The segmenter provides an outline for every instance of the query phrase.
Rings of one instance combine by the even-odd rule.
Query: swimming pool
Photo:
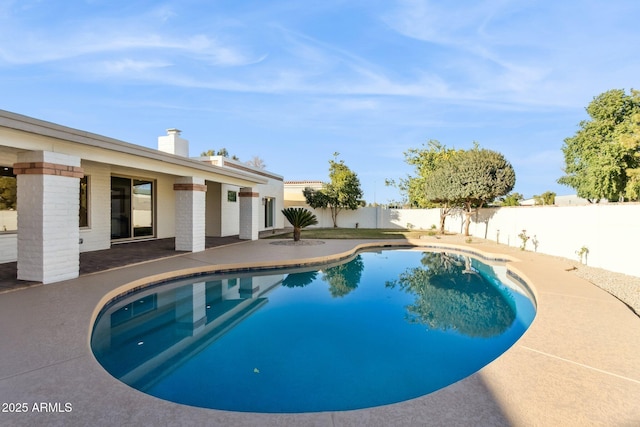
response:
[[[490,265],[464,254],[411,250],[384,250],[375,252],[362,252],[346,262],[304,269],[230,273],[172,281],[123,296],[104,306],[95,323],[90,345],[98,361],[116,378],[150,395],[188,405],[235,411],[286,413],[358,409],[394,403],[425,395],[470,375],[503,353],[522,335],[535,316],[535,309],[526,288],[508,278],[504,264]]]

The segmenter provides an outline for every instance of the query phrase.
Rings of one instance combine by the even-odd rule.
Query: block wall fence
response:
[[[640,277],[640,203],[615,204],[611,203],[580,206],[524,206],[481,209],[478,214],[473,216],[470,228],[470,236],[486,239],[517,248],[523,243],[518,236],[524,229],[530,238],[525,249],[578,261],[580,257],[575,253],[585,246],[589,251],[585,261],[588,265]],[[354,211],[342,210],[338,216],[338,227],[355,228],[357,223],[359,228],[402,228],[427,229],[439,224],[439,209],[389,209],[377,207],[367,207]],[[462,234],[464,215],[456,214],[446,219],[446,231]],[[320,223],[314,227],[333,227],[329,210],[313,210]]]

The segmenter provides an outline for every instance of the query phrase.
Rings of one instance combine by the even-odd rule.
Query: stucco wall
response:
[[[239,222],[240,202],[239,191],[240,187],[223,184],[221,187],[221,236],[239,235]],[[236,201],[232,202],[228,200],[228,191],[232,191],[236,192]]]
[[[221,219],[220,215],[221,203],[221,183],[207,182],[206,205],[206,217],[205,236],[221,236]]]
[[[175,221],[176,216],[175,203],[175,192],[172,188],[177,179],[173,176],[159,175],[154,176],[145,176],[145,178],[151,177],[157,179],[156,184],[157,188],[156,193],[156,232],[158,238],[165,238],[174,237],[176,228]]]
[[[263,230],[266,229],[264,225],[265,223],[265,210],[261,200],[265,197],[269,197],[273,198],[275,202],[274,209],[274,226],[268,228],[280,228],[284,227],[284,218],[281,212],[284,207],[284,192],[283,181],[269,179],[269,183],[257,185],[256,188],[260,195],[259,214],[259,230]]]
[[[344,228],[355,228],[357,223],[359,228],[381,228],[394,229],[416,228],[428,229],[434,224],[439,225],[439,210],[409,209],[385,209],[378,207],[366,207],[355,210],[341,210],[338,215],[337,220],[337,226]],[[312,227],[321,228],[329,228],[333,226],[330,209],[314,209],[305,207],[315,214],[319,223]],[[290,225],[285,222],[286,226]]]
[[[637,244],[640,240],[640,204],[632,203],[617,204],[612,203],[581,206],[528,206],[481,209],[478,215],[473,215],[469,233],[474,237],[483,238],[518,248],[522,242],[518,236],[524,229],[529,238],[525,249],[575,260],[580,259],[576,253],[584,246],[590,250],[585,260],[589,265],[640,277],[640,264],[637,260]],[[360,228],[401,228],[428,229],[439,224],[439,209],[398,209],[362,208],[355,211],[341,211],[338,217],[338,227],[354,228],[357,221]],[[463,229],[464,215],[458,214],[446,218],[446,229],[451,232],[462,233]],[[333,227],[329,210],[313,210],[319,220],[317,227]]]
[[[527,243],[526,249],[577,260],[576,252],[584,246],[588,248],[587,264],[640,277],[640,265],[637,261],[637,253],[636,242],[640,241],[640,204],[605,204],[599,205],[557,207],[525,207],[485,209],[471,223],[470,234],[519,248],[522,242],[518,236],[524,229],[530,238]],[[463,220],[462,215],[448,219],[448,230],[460,232]],[[537,242],[537,249],[534,245],[534,235]]]
[[[80,229],[80,237],[82,241],[79,252],[83,252],[106,249],[110,248],[110,235],[111,231],[110,214],[110,205],[111,171],[109,165],[86,161],[82,161],[82,166],[89,179],[89,227]]]

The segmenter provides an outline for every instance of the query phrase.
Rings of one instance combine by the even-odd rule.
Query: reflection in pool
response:
[[[536,313],[526,290],[506,277],[505,265],[488,265],[470,257],[448,253],[410,250],[387,250],[360,253],[348,262],[318,268],[206,276],[164,283],[125,296],[105,306],[95,323],[91,343],[96,359],[115,377],[137,389],[160,398],[189,405],[237,411],[268,412],[303,412],[356,409],[398,402],[430,393],[468,376],[500,355],[523,334]]]

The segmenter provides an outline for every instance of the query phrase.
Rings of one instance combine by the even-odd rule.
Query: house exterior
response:
[[[78,277],[80,252],[108,249],[112,244],[142,240],[175,237],[177,250],[195,252],[204,250],[205,237],[237,235],[242,239],[257,240],[259,231],[283,227],[284,220],[280,212],[284,205],[283,177],[279,175],[223,158],[188,158],[188,143],[177,129],[169,129],[165,135],[158,138],[158,150],[148,148],[0,110],[0,263],[18,261],[18,279],[49,283]]]
[[[306,188],[310,188],[316,190],[321,190],[323,186],[323,181],[311,181],[306,180],[302,181],[284,181],[284,207],[303,207],[309,209],[310,207],[307,203],[302,191]]]

